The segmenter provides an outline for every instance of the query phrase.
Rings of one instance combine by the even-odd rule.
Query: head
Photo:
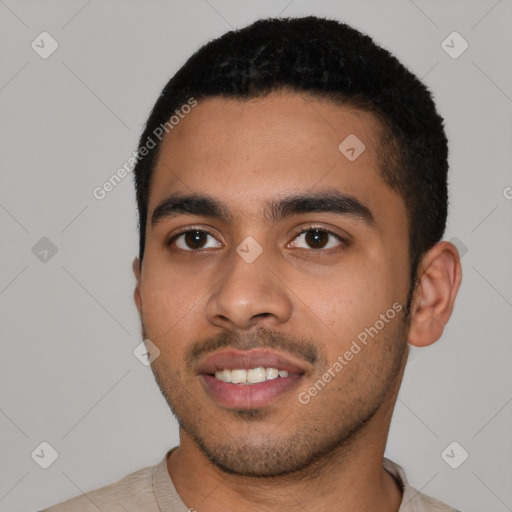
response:
[[[437,340],[451,313],[460,278],[460,265],[455,247],[442,240],[447,216],[447,143],[442,121],[426,87],[388,52],[354,29],[336,21],[312,18],[262,20],[210,42],[195,53],[164,87],[141,136],[135,173],[141,246],[134,267],[138,282],[135,295],[145,334],[161,351],[152,365],[158,384],[179,421],[183,435],[192,440],[205,456],[227,472],[264,476],[299,471],[366,432],[383,430],[384,439],[406,359],[407,341],[422,346]],[[270,402],[263,384],[255,384],[253,395],[227,400],[222,382],[211,375],[223,365],[229,369],[235,359],[240,366],[274,364],[290,370]]]

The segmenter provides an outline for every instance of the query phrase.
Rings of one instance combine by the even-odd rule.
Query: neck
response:
[[[278,477],[256,478],[227,474],[212,464],[186,432],[180,430],[180,445],[167,460],[168,472],[185,505],[200,512],[217,512],[235,509],[263,512],[274,511],[278,506],[290,512],[337,510],[355,512],[378,510],[382,512],[398,512],[402,498],[401,492],[393,477],[382,468],[382,461],[393,408],[396,398],[397,389],[391,391],[389,398],[359,432],[348,441],[301,471]]]

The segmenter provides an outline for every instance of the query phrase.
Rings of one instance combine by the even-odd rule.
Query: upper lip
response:
[[[293,373],[304,374],[308,369],[308,364],[303,360],[298,360],[294,357],[266,349],[254,349],[247,351],[242,351],[231,349],[215,353],[209,357],[203,362],[199,364],[198,371],[199,374],[213,374],[218,371],[226,369],[251,369],[261,367],[283,370]]]

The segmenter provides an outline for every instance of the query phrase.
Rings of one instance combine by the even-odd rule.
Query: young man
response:
[[[312,18],[262,20],[209,43],[192,56],[165,87],[150,116],[140,142],[135,172],[140,223],[140,253],[133,266],[137,281],[135,297],[154,375],[180,426],[180,442],[157,466],[141,469],[118,482],[46,510],[54,512],[143,510],[216,512],[222,510],[387,512],[454,511],[449,507],[412,489],[400,467],[383,457],[391,418],[406,362],[408,344],[425,347],[439,339],[450,316],[462,276],[457,248],[442,239],[447,215],[447,143],[441,119],[425,86],[393,57],[366,36],[337,21]]]

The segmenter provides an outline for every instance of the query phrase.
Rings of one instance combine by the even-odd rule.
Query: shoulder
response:
[[[436,499],[426,495],[420,492],[413,487],[409,485],[405,472],[401,466],[388,459],[384,458],[383,465],[384,469],[393,476],[402,489],[403,495],[402,501],[399,512],[459,512],[459,511]]]
[[[444,503],[434,498],[424,494],[418,491],[412,487],[409,487],[411,493],[409,494],[414,494],[413,503],[414,501],[414,506],[410,509],[406,507],[404,508],[404,512],[417,512],[460,512],[455,509]],[[401,508],[399,512],[403,511]]]
[[[152,481],[152,477],[155,466],[146,467],[134,472],[111,484],[82,494],[71,499],[43,510],[42,512],[98,512],[98,510],[107,510],[110,512],[125,512],[131,509],[126,506],[128,504],[137,504],[138,506],[151,505],[154,501],[154,497]],[[148,507],[147,512],[151,511]]]

